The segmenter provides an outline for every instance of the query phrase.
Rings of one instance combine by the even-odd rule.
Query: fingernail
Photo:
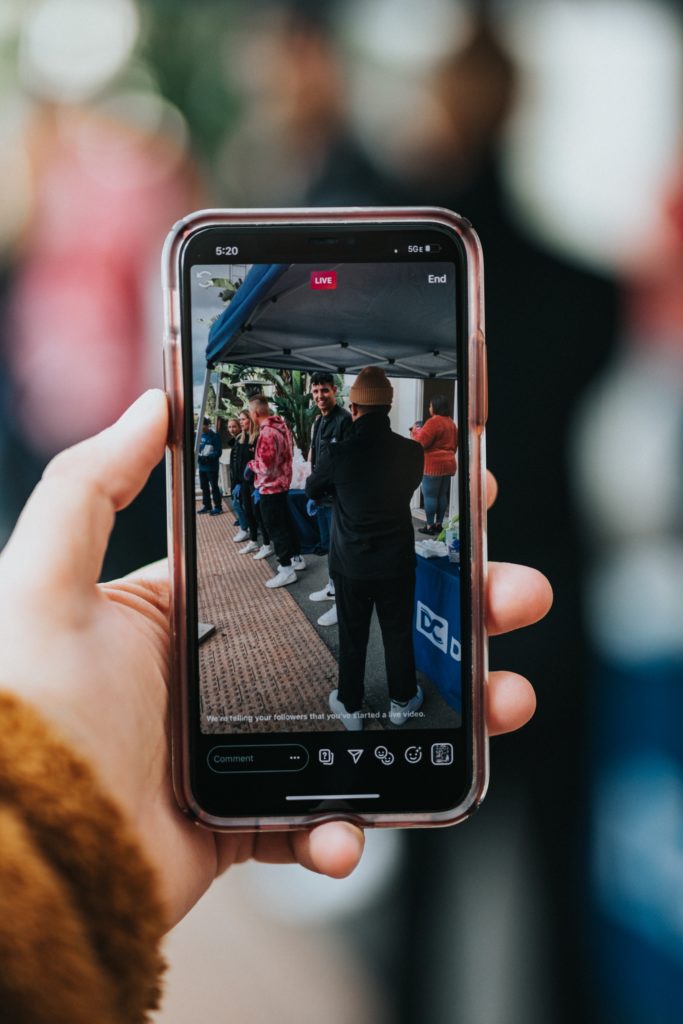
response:
[[[153,408],[158,406],[160,398],[164,399],[164,393],[159,389],[148,389],[132,403],[123,415],[125,417],[130,417],[135,419],[148,417]]]

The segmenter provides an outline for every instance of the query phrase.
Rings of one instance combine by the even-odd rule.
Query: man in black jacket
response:
[[[352,422],[350,414],[337,403],[337,388],[333,374],[319,370],[311,375],[311,391],[313,399],[321,414],[313,424],[310,458],[313,473],[331,444],[336,444],[351,436]],[[329,552],[329,548],[333,510],[333,494],[320,496],[315,503],[321,544],[325,552]],[[325,587],[308,595],[313,602],[335,600],[334,583],[330,575]],[[319,625],[327,626],[336,625],[338,620],[336,606],[333,602],[331,608],[316,619]]]
[[[389,718],[393,725],[403,725],[422,704],[424,694],[417,684],[412,639],[415,581],[414,533],[410,509],[411,498],[420,483],[423,470],[423,451],[419,444],[392,432],[388,418],[394,392],[384,372],[376,366],[361,370],[349,393],[353,424],[350,438],[329,448],[306,483],[307,497],[315,499],[331,491],[335,497],[329,557],[330,573],[334,581],[339,625],[339,685],[330,695],[329,706],[348,730],[361,730],[365,664],[372,610],[376,606],[383,639],[388,686],[391,700]]]

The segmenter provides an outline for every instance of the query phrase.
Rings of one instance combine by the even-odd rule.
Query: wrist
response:
[[[103,791],[89,765],[66,744],[31,706],[5,691],[0,694],[0,807],[22,842],[26,872],[24,900],[37,900],[48,912],[42,914],[37,925],[32,914],[13,916],[12,928],[24,929],[22,936],[42,970],[59,979],[65,966],[80,973],[77,980],[69,976],[69,986],[76,984],[84,1014],[111,1002],[111,1019],[141,1019],[145,1010],[155,1006],[162,966],[157,947],[166,926],[154,874],[116,803]],[[12,870],[11,849],[0,845],[0,874]],[[4,943],[5,925],[0,921],[0,948]],[[48,985],[49,999],[60,998]],[[64,934],[73,939],[71,943],[61,940]],[[31,998],[43,998],[31,990]],[[79,1015],[74,1021],[89,1019]]]

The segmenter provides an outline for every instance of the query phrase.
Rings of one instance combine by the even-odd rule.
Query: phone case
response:
[[[485,716],[485,690],[488,667],[488,651],[484,617],[484,598],[487,569],[485,471],[485,425],[487,417],[487,384],[482,252],[478,237],[468,220],[446,209],[431,207],[399,208],[353,208],[297,208],[262,210],[231,210],[211,209],[194,212],[177,222],[167,236],[162,253],[162,275],[164,310],[163,363],[165,388],[170,405],[170,424],[166,462],[168,554],[171,583],[171,751],[173,786],[179,806],[198,824],[215,831],[284,830],[307,827],[328,820],[347,819],[363,826],[382,827],[438,826],[454,824],[469,816],[483,799],[488,783],[488,739]],[[184,468],[181,447],[183,434],[184,388],[181,352],[180,255],[184,243],[194,233],[209,226],[350,223],[358,222],[381,224],[385,222],[431,222],[448,227],[461,238],[467,262],[469,372],[467,439],[469,457],[471,601],[472,617],[472,662],[470,678],[461,682],[469,687],[472,716],[472,785],[461,804],[444,812],[387,815],[380,813],[297,815],[266,819],[219,819],[199,807],[191,789],[188,759],[190,722],[188,718],[187,627],[185,608],[186,579],[185,550]]]

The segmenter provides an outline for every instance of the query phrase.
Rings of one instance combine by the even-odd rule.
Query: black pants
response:
[[[222,497],[218,483],[219,465],[213,467],[199,467],[199,478],[203,501],[203,507],[210,510],[212,506],[211,496],[213,496],[214,507],[220,509],[222,505]]]
[[[349,712],[360,710],[363,700],[366,655],[373,607],[376,607],[382,635],[388,686],[391,699],[403,703],[416,696],[417,686],[412,635],[415,587],[415,569],[411,573],[397,578],[377,580],[359,580],[333,573],[339,629],[339,673],[338,696]]]
[[[263,524],[262,517],[259,511],[259,505],[253,502],[254,497],[252,484],[248,481],[244,481],[241,488],[240,497],[247,522],[247,528],[252,542],[256,542],[259,529],[261,530],[263,543],[267,545],[270,541],[267,531]]]
[[[300,553],[300,544],[296,530],[289,511],[287,500],[287,491],[278,494],[266,495],[261,494],[259,505],[264,525],[269,535],[279,561],[282,566],[290,566],[292,557]]]

